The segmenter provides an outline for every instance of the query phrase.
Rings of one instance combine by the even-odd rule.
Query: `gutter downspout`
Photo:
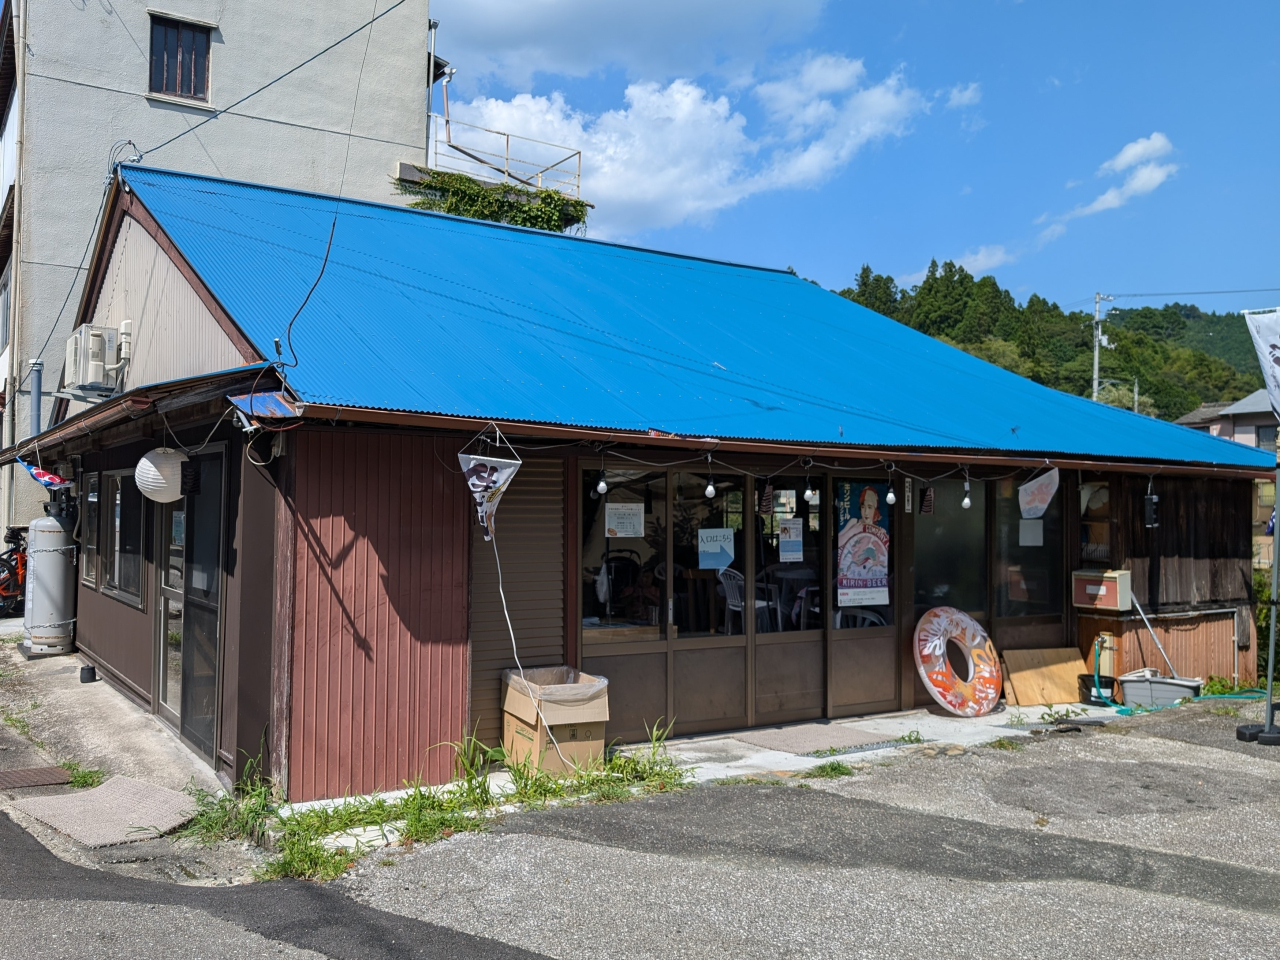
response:
[[[16,0],[20,4],[15,42],[15,76],[16,115],[14,203],[14,235],[11,256],[15,268],[11,271],[10,308],[10,344],[4,429],[4,446],[12,446],[17,442],[16,405],[20,369],[22,320],[22,204],[25,143],[25,111],[27,95],[27,82],[25,64],[28,0]],[[7,468],[8,503],[5,510],[7,523],[13,523],[16,506],[16,464],[9,464]]]

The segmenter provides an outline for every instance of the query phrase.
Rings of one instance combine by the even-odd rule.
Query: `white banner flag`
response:
[[[502,495],[521,465],[521,461],[459,453],[458,457],[464,477],[475,501],[479,520],[485,528],[485,541],[491,540],[494,531],[493,518]]]
[[[1253,339],[1258,356],[1265,384],[1273,410],[1280,411],[1280,307],[1263,311],[1243,311],[1246,323]]]

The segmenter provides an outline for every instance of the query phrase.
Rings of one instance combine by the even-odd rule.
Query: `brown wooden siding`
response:
[[[1156,477],[1151,488],[1158,497],[1158,527],[1151,529],[1144,527],[1143,500],[1149,486],[1145,478],[1121,476],[1113,486],[1120,488],[1119,502],[1112,505],[1118,518],[1115,563],[1132,572],[1131,585],[1134,598],[1148,610],[1208,603],[1251,602],[1252,587],[1252,508],[1253,486],[1252,481]]]
[[[564,533],[565,477],[563,460],[526,460],[501,500],[495,523],[504,587],[522,664],[526,667],[565,663],[565,600]],[[471,633],[471,727],[482,741],[495,746],[501,739],[501,672],[515,667],[510,637],[499,597],[493,543],[484,541],[482,527],[473,526]]]
[[[289,798],[300,800],[398,788],[408,779],[440,784],[451,777],[453,753],[447,746],[462,738],[466,713],[468,547],[472,504],[455,466],[458,443],[440,437],[331,430],[297,431],[295,495],[296,519]]]

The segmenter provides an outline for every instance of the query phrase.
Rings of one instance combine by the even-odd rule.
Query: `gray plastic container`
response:
[[[1153,668],[1143,668],[1124,674],[1118,678],[1123,692],[1123,701],[1126,706],[1159,707],[1170,706],[1186,698],[1200,696],[1203,681],[1198,678],[1175,678],[1163,676]]]

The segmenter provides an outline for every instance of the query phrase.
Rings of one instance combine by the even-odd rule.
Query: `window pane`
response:
[[[207,99],[207,92],[206,85],[207,81],[208,47],[209,33],[205,30],[196,30],[195,35],[193,95],[200,99]]]
[[[1022,517],[1017,494],[1017,485],[1011,477],[997,482],[996,513],[996,617],[1055,615],[1062,612],[1063,569],[1062,542],[1062,492],[1056,493],[1043,516],[1039,519]]]
[[[109,533],[106,584],[110,588],[135,599],[141,599],[142,544],[143,538],[143,499],[131,475],[113,475],[108,478],[107,487],[108,529]]]
[[[81,571],[84,582],[91,585],[96,584],[97,572],[99,525],[99,475],[94,474],[85,476],[84,496],[81,511],[81,549],[82,567]]]
[[[184,95],[191,95],[194,70],[194,31],[190,28],[181,28],[179,32],[180,36],[179,69],[179,92]]]
[[[673,522],[674,600],[674,614],[679,637],[727,633],[739,635],[745,631],[744,612],[755,616],[757,628],[776,612],[759,587],[749,592],[745,583],[744,500],[741,477],[716,478],[712,499],[704,496],[710,480],[706,474],[679,473],[674,476],[676,485]]]
[[[774,477],[756,482],[757,515],[756,524],[756,597],[767,604],[767,615],[757,617],[757,632],[770,632],[819,629],[823,626],[824,610],[819,572],[820,548],[819,536],[821,499],[818,492],[823,486],[820,478],[812,478],[814,498],[809,502],[803,497],[808,484],[804,476]]]
[[[150,88],[151,92],[162,92],[164,88],[165,45],[166,29],[162,23],[153,22],[151,33],[151,65]]]
[[[915,616],[917,620],[935,606],[952,606],[983,619],[986,615],[987,589],[985,485],[981,482],[972,482],[970,492],[971,508],[965,510],[961,505],[965,494],[962,480],[941,480],[922,485],[918,495],[915,529]]]
[[[583,641],[593,643],[661,640],[667,618],[667,587],[669,579],[666,567],[667,507],[666,472],[609,471],[606,476],[607,492],[601,496],[597,489],[599,471],[586,470],[582,477],[583,530],[582,555]]]
[[[1275,453],[1277,449],[1277,428],[1274,426],[1259,426],[1257,429],[1257,444],[1259,448]]]
[[[1081,483],[1079,488],[1081,523],[1080,535],[1081,547],[1081,560],[1084,566],[1106,568],[1110,567],[1110,517],[1109,484],[1106,480]]]
[[[165,53],[165,72],[164,92],[177,93],[178,67],[178,28],[171,26],[166,26]]]
[[[885,502],[889,484],[851,479],[839,479],[834,482],[833,527],[833,605],[836,629],[854,629],[894,624],[893,603],[891,507]]]

